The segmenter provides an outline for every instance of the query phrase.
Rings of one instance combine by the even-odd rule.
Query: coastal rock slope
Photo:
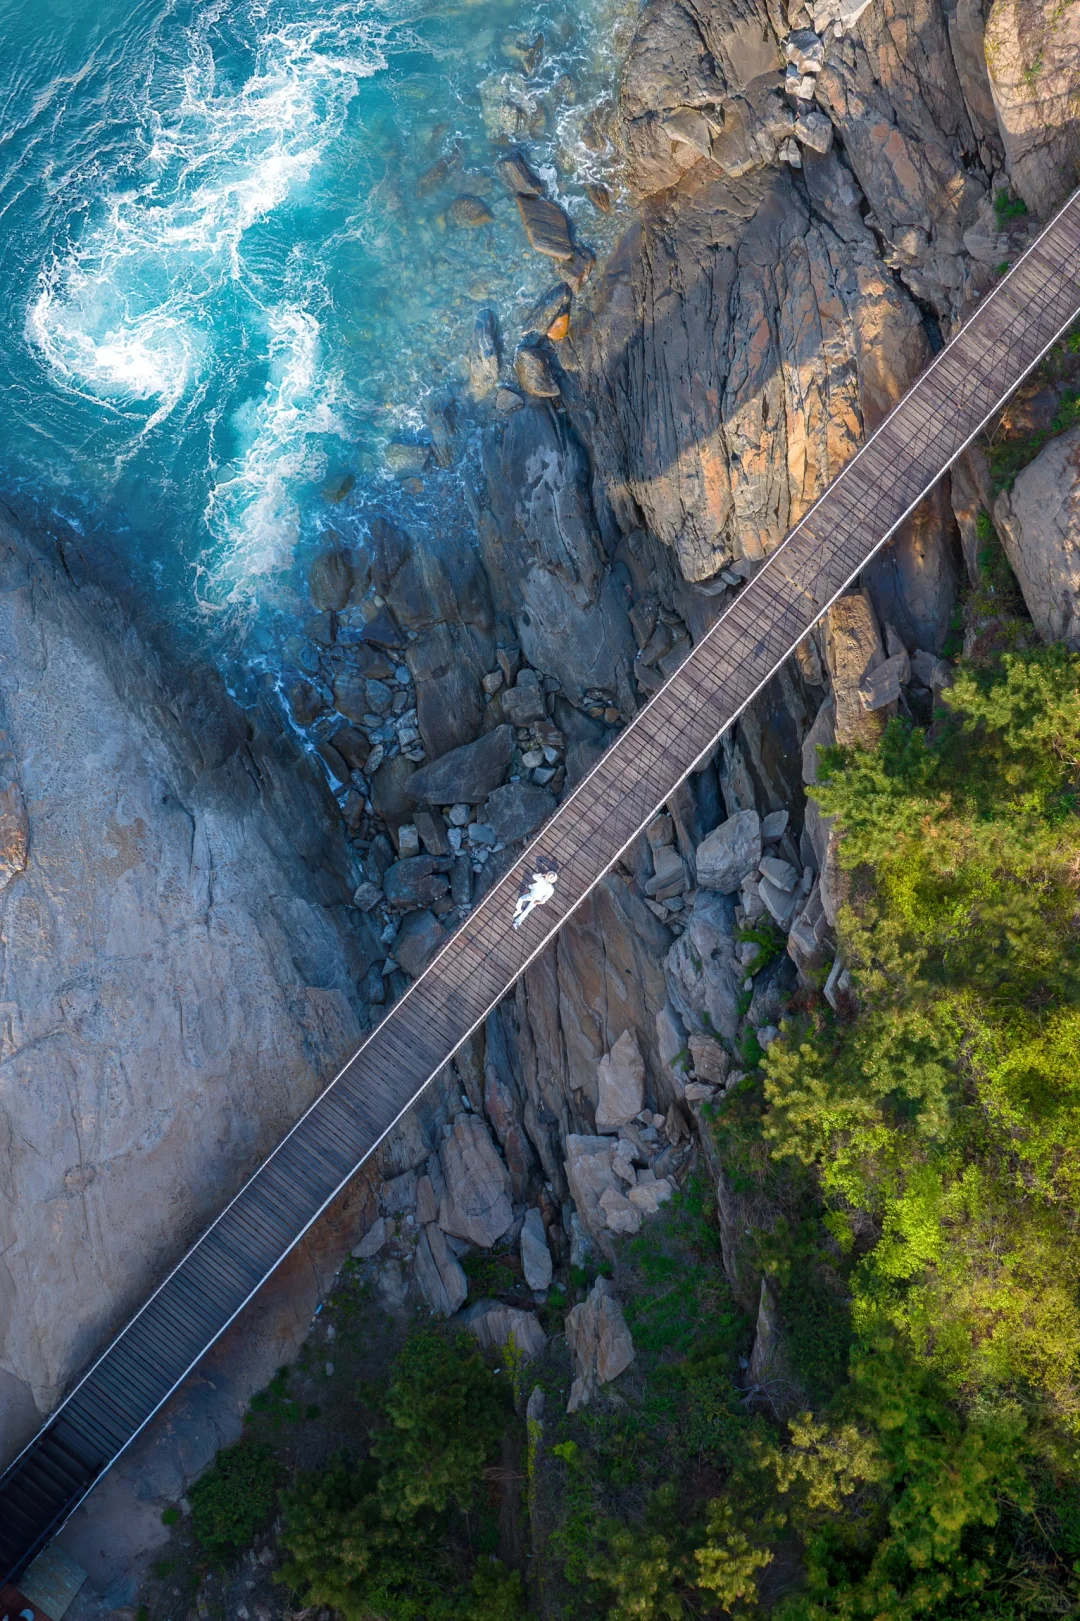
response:
[[[106,1338],[133,1311],[257,1160],[295,1119],[359,1038],[353,988],[375,948],[364,919],[350,908],[351,878],[344,850],[329,830],[325,791],[290,748],[261,741],[209,674],[167,678],[108,601],[37,552],[6,522],[0,529],[0,1185],[0,1466],[6,1462]]]

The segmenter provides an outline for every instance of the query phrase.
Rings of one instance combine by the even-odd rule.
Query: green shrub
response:
[[[241,1441],[219,1453],[212,1468],[198,1480],[189,1492],[192,1531],[199,1542],[213,1557],[230,1557],[246,1547],[255,1535],[269,1523],[275,1511],[280,1480],[276,1461],[269,1447]]]
[[[389,1390],[376,1407],[377,1426],[368,1458],[357,1462],[342,1455],[324,1472],[304,1478],[286,1498],[282,1543],[291,1557],[278,1578],[301,1592],[307,1605],[328,1605],[350,1621],[510,1621],[522,1612],[520,1579],[490,1562],[475,1563],[487,1533],[483,1499],[486,1474],[511,1415],[506,1384],[488,1370],[471,1336],[451,1340],[429,1330],[413,1335],[396,1358]]]

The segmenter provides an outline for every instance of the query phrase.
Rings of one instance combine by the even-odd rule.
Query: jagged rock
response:
[[[473,1113],[461,1113],[455,1119],[451,1136],[442,1144],[439,1156],[445,1189],[440,1202],[439,1225],[443,1231],[483,1248],[491,1248],[513,1225],[509,1172],[493,1143],[486,1125]]]
[[[787,891],[794,890],[799,880],[800,875],[797,869],[789,863],[777,857],[764,857],[761,861],[759,871],[773,884],[780,889]]]
[[[954,674],[952,665],[921,649],[912,654],[910,661],[913,675],[923,686],[940,691],[952,687]]]
[[[828,153],[832,146],[834,134],[832,123],[824,114],[813,108],[797,116],[794,132],[796,140],[813,151],[822,154]]]
[[[417,811],[414,819],[419,837],[429,855],[441,858],[449,857],[452,853],[445,822],[442,816],[438,811],[428,809]]]
[[[546,291],[528,313],[523,324],[524,331],[555,339],[551,329],[564,320],[568,322],[573,296],[570,288],[565,281],[560,281]]]
[[[436,1224],[430,1222],[422,1230],[415,1253],[415,1265],[417,1281],[432,1311],[443,1319],[452,1316],[463,1306],[468,1294],[467,1278],[458,1260],[450,1251],[444,1234]]]
[[[543,690],[535,684],[522,684],[519,678],[519,684],[505,689],[501,696],[502,712],[507,722],[516,727],[526,726],[547,719]]]
[[[1080,648],[1080,428],[1074,428],[1048,442],[1035,459],[1016,476],[1011,492],[1002,492],[994,505],[994,520],[1036,628],[1044,641],[1062,640]]]
[[[406,914],[391,947],[390,953],[394,960],[411,977],[416,978],[446,940],[446,932],[430,910],[419,910]]]
[[[630,1188],[627,1196],[630,1204],[646,1215],[654,1215],[674,1194],[674,1184],[666,1177],[654,1177],[653,1180],[640,1179],[634,1187]]]
[[[436,859],[429,855],[417,855],[397,862],[388,869],[384,877],[383,886],[386,897],[392,905],[405,909],[429,907],[449,893],[449,883],[446,877],[436,869]]]
[[[610,1140],[604,1137],[569,1134],[566,1138],[565,1172],[570,1193],[580,1220],[590,1236],[605,1248],[609,1248],[609,1233],[605,1231],[606,1217],[600,1203],[602,1196],[609,1192],[621,1195],[620,1182],[613,1169]]]
[[[671,846],[665,846],[655,850],[653,856],[654,876],[645,883],[645,895],[662,900],[684,892],[687,886],[686,866],[678,850]]]
[[[415,1170],[408,1170],[398,1176],[385,1181],[380,1188],[379,1197],[380,1209],[384,1215],[394,1216],[412,1211],[416,1204],[417,1175]]]
[[[371,747],[365,734],[354,726],[344,726],[336,729],[332,735],[331,742],[350,770],[364,771],[371,753]]]
[[[847,594],[833,604],[826,617],[826,654],[830,672],[835,710],[835,742],[842,747],[875,748],[888,718],[896,708],[887,704],[878,709],[868,710],[863,700],[861,686],[865,678],[885,662],[885,653],[874,612],[867,595],[861,591]]]
[[[341,547],[334,547],[321,554],[311,563],[308,574],[308,586],[313,605],[320,611],[338,611],[344,609],[352,592],[354,582],[353,563],[349,554]]]
[[[477,317],[468,361],[470,390],[476,399],[486,398],[499,384],[500,346],[497,318],[493,309],[483,309]]]
[[[905,653],[887,659],[863,677],[859,685],[859,695],[866,709],[872,711],[881,709],[896,702],[900,695],[902,683],[910,673],[910,659]]]
[[[787,1011],[787,1005],[796,988],[797,981],[793,965],[786,956],[781,956],[755,977],[753,993],[747,1016],[750,1023],[758,1028],[768,1025],[778,1025]]]
[[[542,1353],[546,1344],[546,1336],[535,1315],[522,1309],[493,1301],[479,1301],[461,1318],[485,1350],[502,1350],[513,1336],[516,1348],[526,1363]]]
[[[728,1053],[715,1038],[695,1032],[688,1038],[688,1045],[695,1076],[701,1081],[720,1084],[726,1080],[731,1063]]]
[[[758,881],[757,892],[766,909],[781,930],[786,931],[794,915],[798,897],[792,892],[779,887],[768,878],[763,876]]]
[[[396,830],[400,826],[411,821],[415,811],[415,804],[408,796],[406,790],[416,770],[415,765],[401,754],[380,763],[371,777],[371,798],[376,815],[392,829]]]
[[[632,1029],[626,1029],[607,1055],[601,1058],[598,1068],[598,1102],[596,1112],[597,1132],[611,1132],[628,1123],[643,1109],[645,1101],[645,1066],[636,1035]]]
[[[395,1229],[395,1224],[380,1215],[375,1220],[364,1237],[352,1250],[352,1257],[363,1260],[369,1260],[378,1255]]]
[[[554,676],[570,705],[584,705],[586,691],[598,689],[614,694],[623,713],[632,714],[636,706],[631,672],[635,649],[625,589],[605,566],[604,552],[591,505],[589,460],[565,416],[557,415],[548,405],[540,404],[503,419],[485,434],[483,449],[491,511],[481,512],[480,537],[489,573],[502,590],[498,606],[516,626],[522,652],[531,666]]]
[[[762,850],[760,819],[755,809],[747,809],[738,812],[714,829],[698,847],[695,855],[698,885],[728,895],[738,889],[744,878],[755,872],[761,860]]]
[[[478,804],[502,783],[509,767],[514,745],[512,728],[503,724],[473,743],[463,745],[415,771],[408,779],[405,792],[413,802],[436,805],[463,803]]]
[[[685,930],[668,953],[666,972],[669,999],[690,1030],[705,1031],[734,1041],[738,1031],[740,995],[744,971],[736,959],[734,936],[734,905],[729,899],[699,888]]]
[[[814,885],[803,908],[792,923],[787,940],[787,951],[803,982],[808,983],[822,970],[832,954],[834,947],[821,897],[820,881]]]
[[[290,687],[288,694],[289,705],[294,719],[299,726],[305,727],[311,724],[323,710],[324,704],[321,693],[312,683],[300,679]]]
[[[606,1278],[598,1277],[585,1301],[573,1307],[566,1317],[566,1336],[573,1360],[574,1374],[567,1411],[573,1413],[590,1402],[600,1384],[611,1382],[629,1367],[634,1357],[633,1341],[612,1284]]]
[[[930,351],[919,311],[882,261],[857,207],[836,207],[835,226],[812,216],[800,186],[774,169],[750,172],[734,181],[702,162],[671,196],[652,205],[635,252],[608,269],[606,296],[581,347],[596,402],[594,452],[600,477],[619,511],[627,488],[652,533],[675,551],[685,579],[710,580],[731,563],[756,562],[771,552],[923,365]],[[834,183],[823,188],[838,197],[837,175],[849,175],[837,156],[806,152]]]
[[[550,1286],[552,1278],[552,1259],[542,1216],[538,1209],[531,1207],[526,1214],[520,1238],[520,1251],[524,1275],[528,1288],[541,1293]]]
[[[1076,185],[1080,167],[1080,122],[1077,117],[1077,101],[1080,91],[1080,19],[1073,8],[1056,6],[1055,0],[993,0],[986,21],[984,52],[1012,184],[1031,210],[1044,216],[1058,206]]]
[[[511,152],[498,160],[495,168],[511,193],[516,196],[542,197],[544,188],[543,184],[533,173],[523,156],[517,152]]]
[[[624,1193],[616,1189],[607,1189],[600,1196],[599,1205],[604,1217],[605,1224],[612,1233],[620,1235],[634,1235],[639,1231],[642,1223],[642,1214],[629,1200]]]
[[[754,1343],[747,1372],[747,1384],[752,1387],[764,1387],[775,1386],[786,1380],[788,1373],[779,1310],[767,1280],[762,1277]]]
[[[561,208],[549,200],[540,196],[517,193],[516,198],[519,210],[531,247],[537,252],[558,260],[570,260],[574,251],[567,217]]]
[[[425,1225],[437,1221],[439,1202],[431,1176],[426,1173],[418,1178],[416,1190],[416,1215],[418,1223]]]
[[[539,398],[558,398],[561,391],[552,371],[548,357],[542,349],[532,344],[521,344],[515,353],[514,368],[517,381],[526,394]]]
[[[539,828],[556,807],[554,797],[544,788],[520,781],[505,784],[489,796],[484,808],[484,818],[494,831],[498,842],[510,843],[527,836]]]
[[[846,159],[854,170],[880,229],[902,259],[909,282],[944,315],[953,308],[953,291],[963,283],[962,233],[972,222],[987,186],[986,177],[970,158],[977,147],[949,43],[945,8],[924,0],[890,0],[887,27],[864,18],[842,49],[830,52],[816,83],[815,98],[828,113],[843,142]],[[909,42],[917,36],[920,47],[912,52]]]

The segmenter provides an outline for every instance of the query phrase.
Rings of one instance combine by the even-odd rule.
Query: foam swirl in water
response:
[[[247,251],[256,227],[273,231],[273,215],[299,200],[323,154],[339,134],[361,80],[383,67],[387,24],[359,18],[357,5],[336,7],[317,22],[255,28],[254,67],[238,85],[223,82],[209,40],[226,7],[212,4],[186,32],[187,53],[174,106],[145,109],[146,155],[135,183],[105,193],[95,218],[73,245],[42,272],[27,318],[27,335],[63,388],[105,404],[131,422],[131,435],[119,451],[119,462],[187,400],[230,386],[235,357],[221,353],[237,325],[231,313],[243,305],[248,337],[263,335],[268,372],[262,399],[234,407],[229,425],[236,452],[219,472],[207,508],[212,534],[223,547],[220,584],[229,586],[284,561],[296,536],[297,510],[290,484],[319,472],[321,452],[308,438],[342,431],[332,408],[314,401],[322,383],[318,317],[285,293],[275,266],[281,251]],[[307,281],[317,290],[317,267],[308,267]]]

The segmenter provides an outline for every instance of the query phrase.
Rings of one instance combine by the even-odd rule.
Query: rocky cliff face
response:
[[[109,602],[54,560],[40,555],[11,526],[0,524],[0,698],[3,733],[0,850],[0,1178],[6,1191],[0,1216],[0,1463],[8,1458],[96,1351],[307,1103],[358,1039],[354,984],[377,948],[363,919],[350,908],[350,857],[331,830],[325,789],[259,717],[243,718],[208,671],[179,675],[160,666]]]

